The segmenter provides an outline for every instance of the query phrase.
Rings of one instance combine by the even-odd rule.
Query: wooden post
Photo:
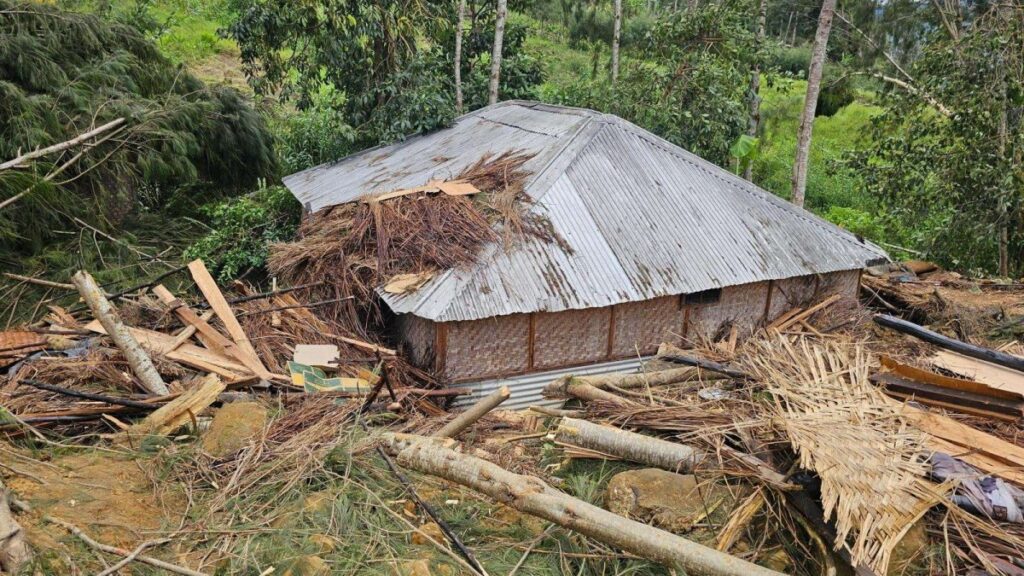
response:
[[[107,299],[91,275],[84,271],[78,271],[72,278],[74,284],[96,318],[102,325],[106,332],[125,355],[127,361],[143,386],[148,392],[158,395],[167,395],[169,391],[152,362],[151,358],[142,348],[119,317],[115,308]]]
[[[440,438],[453,438],[506,400],[510,397],[510,391],[507,386],[503,386],[482,399],[450,421],[432,436]]]
[[[384,449],[394,454],[401,465],[469,487],[518,510],[547,520],[633,554],[694,575],[707,576],[781,576],[777,572],[701,545],[668,532],[620,516],[556,490],[538,478],[515,474],[482,459],[459,453],[428,440],[412,440],[407,437],[399,438],[392,434],[384,434]]]

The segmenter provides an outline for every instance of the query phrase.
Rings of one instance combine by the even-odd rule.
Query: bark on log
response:
[[[612,393],[598,388],[576,377],[567,376],[553,381],[542,390],[542,395],[547,398],[575,398],[587,401],[604,401],[628,407],[636,407],[637,403]]]
[[[500,76],[505,25],[507,13],[507,0],[496,0],[496,10],[495,33],[492,49],[490,77],[489,82],[489,105],[495,104],[499,98]]]
[[[106,332],[125,355],[127,361],[147,392],[158,395],[165,395],[170,392],[155,367],[150,357],[142,348],[118,315],[116,310],[106,297],[91,275],[84,271],[78,271],[72,278],[74,284],[94,315],[104,328]]]
[[[873,319],[877,324],[914,337],[937,346],[971,357],[1023,372],[1024,372],[1024,358],[1015,356],[998,351],[973,345],[962,341],[947,337],[911,322],[887,315],[874,315]]]
[[[625,374],[617,373],[577,377],[576,380],[584,382],[602,390],[606,390],[612,387],[625,389],[640,388],[647,386],[659,386],[694,380],[701,376],[702,371],[695,367],[683,367],[649,372],[629,373]],[[712,380],[717,376],[703,374],[706,380],[709,375]]]
[[[440,438],[453,438],[491,411],[510,397],[510,391],[507,386],[503,386],[482,399],[438,430],[433,436]]]
[[[0,483],[0,572],[12,574],[17,573],[20,567],[32,559],[32,552],[26,539],[24,531],[14,518],[10,508],[9,493],[2,483]]]
[[[671,442],[608,426],[599,425],[582,419],[563,418],[555,432],[557,440],[634,462],[675,472],[689,472],[706,457],[702,452],[687,445]]]
[[[401,440],[390,434],[384,434],[384,448],[393,454],[401,465],[469,487],[518,510],[547,520],[633,554],[695,575],[710,576],[779,576],[777,572],[720,552],[654,527],[619,516],[556,490],[537,478],[515,474],[487,461],[447,449],[430,442]]]
[[[804,105],[798,132],[795,161],[793,166],[792,185],[792,203],[803,208],[806,187],[811,141],[817,101],[820,90],[823,69],[826,57],[826,50],[831,28],[832,20],[836,5],[836,0],[823,0],[807,76],[808,82]]]
[[[461,72],[462,60],[462,47],[466,0],[458,0],[457,15],[455,35],[454,62],[455,101],[456,113],[461,115],[463,111],[463,96]]]

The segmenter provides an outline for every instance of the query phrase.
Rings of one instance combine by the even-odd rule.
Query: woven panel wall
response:
[[[688,340],[696,342],[701,338],[714,338],[720,330],[730,324],[737,325],[739,337],[745,337],[752,333],[763,319],[767,295],[768,285],[767,281],[723,288],[719,302],[710,304],[690,305],[689,320],[686,336]]]
[[[856,298],[859,292],[860,270],[853,270],[828,274],[821,277],[819,288],[820,298],[833,294],[838,294],[846,298]]]
[[[609,307],[548,313],[535,313],[534,369],[555,368],[601,360],[607,358],[608,333],[611,313]]]
[[[435,357],[436,323],[410,314],[402,314],[397,317],[397,327],[399,336],[404,347],[408,359],[416,366],[421,368],[430,369],[434,367]]]
[[[815,295],[815,288],[822,281],[814,275],[807,275],[798,277],[776,280],[773,285],[769,315],[769,319],[774,319],[792,308],[805,306],[812,301]]]
[[[517,314],[479,320],[448,323],[447,348],[445,367],[446,376],[451,381],[497,377],[526,371],[528,360],[529,316],[525,314]]]
[[[616,305],[614,312],[614,329],[612,353],[613,357],[620,358],[636,356],[638,352],[643,355],[653,354],[662,342],[680,343],[683,325],[683,313],[680,307],[680,298],[675,295],[650,300]]]

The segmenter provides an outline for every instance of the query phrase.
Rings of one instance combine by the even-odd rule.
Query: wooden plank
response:
[[[187,324],[195,327],[202,342],[215,353],[233,357],[255,374],[265,379],[269,379],[275,376],[263,367],[262,363],[255,361],[247,354],[242,351],[237,344],[219,332],[181,300],[177,298],[163,285],[158,285],[153,288],[153,292],[166,304]]]
[[[252,370],[260,377],[268,380],[275,377],[263,365],[250,341],[234,315],[229,304],[224,297],[213,278],[209,273],[202,260],[197,259],[189,263],[188,267],[197,285],[215,313],[220,319],[228,333],[244,354],[248,355],[254,366],[258,366],[259,370]]]
[[[1005,463],[987,455],[942,439],[930,436],[925,443],[928,448],[938,452],[942,452],[957,458],[971,465],[988,474],[1012,481],[1024,486],[1024,468]]]
[[[216,375],[210,374],[205,377],[200,385],[187,391],[158,409],[141,421],[130,427],[126,434],[133,436],[143,436],[151,434],[162,435],[169,434],[192,420],[203,410],[210,406],[225,389],[225,385]]]
[[[882,366],[890,371],[903,377],[948,389],[952,389],[1013,401],[1019,401],[1024,400],[1024,394],[1002,389],[980,382],[952,377],[939,374],[913,366],[901,363],[888,356],[883,355],[879,357]],[[975,362],[972,358],[967,360]]]
[[[887,328],[906,334],[944,349],[953,351],[965,356],[993,363],[1001,366],[1019,371],[1024,371],[1024,358],[975,345],[948,337],[911,322],[891,316],[880,314],[876,314],[873,318],[875,323]]]
[[[1010,465],[1024,469],[1024,448],[1011,443],[940,414],[925,411],[903,403],[896,409],[911,424],[930,435],[985,455]]]
[[[1024,375],[1013,369],[962,355],[951,351],[941,350],[928,360],[936,366],[993,388],[1022,396],[1024,396]]]
[[[885,388],[886,393],[903,398],[911,398],[925,404],[940,406],[963,412],[1010,421],[1017,421],[1022,415],[1023,402],[994,398],[960,390],[953,390],[913,380],[891,373],[882,373],[871,376],[872,382]]]
[[[192,325],[186,325],[175,337],[175,342],[171,345],[170,350],[176,349],[181,345],[188,341],[196,332],[196,327]],[[214,315],[213,310],[209,310],[199,317],[208,322]]]
[[[140,345],[152,354],[162,355],[171,360],[205,371],[212,372],[229,379],[234,380],[243,378],[251,374],[248,368],[227,357],[215,353],[207,349],[190,344],[176,344],[177,337],[141,328],[128,327],[129,331],[138,341]],[[99,322],[95,320],[85,326],[86,330],[102,334],[107,334],[105,330]]]
[[[842,299],[842,295],[834,294],[832,296],[791,317],[787,320],[777,325],[773,324],[774,327],[780,331],[784,331],[791,326],[809,318],[814,314],[828,307]]]

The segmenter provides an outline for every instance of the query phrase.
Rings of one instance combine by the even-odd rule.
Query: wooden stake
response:
[[[503,386],[482,399],[450,421],[433,435],[434,437],[445,438],[453,438],[506,400],[510,397],[510,391],[507,386]]]
[[[657,528],[619,516],[554,489],[538,478],[515,474],[487,461],[454,451],[431,442],[396,438],[393,434],[384,434],[384,446],[404,466],[469,487],[518,510],[547,520],[633,554],[694,575],[707,576],[779,576],[780,573],[714,550]]]
[[[107,299],[91,275],[84,271],[78,271],[73,277],[73,282],[94,315],[114,342],[123,352],[127,361],[147,392],[158,395],[167,395],[169,391],[149,357],[129,331],[118,315],[116,309]]]

